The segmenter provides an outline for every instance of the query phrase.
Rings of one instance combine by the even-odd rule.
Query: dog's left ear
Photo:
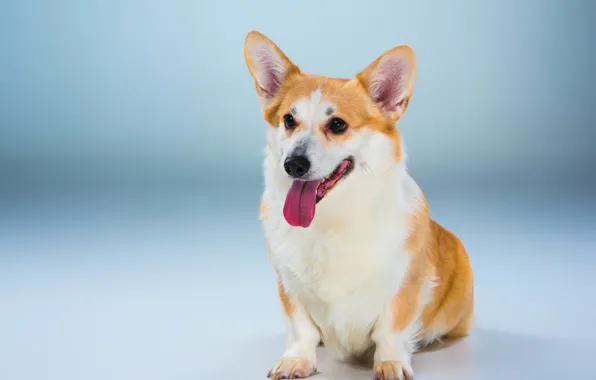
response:
[[[357,74],[357,78],[364,87],[371,98],[379,107],[386,117],[395,122],[403,115],[406,109],[414,87],[416,70],[416,65],[414,52],[409,46],[401,45],[390,50],[379,57],[373,62],[363,71]]]
[[[244,47],[244,57],[250,73],[254,80],[256,89],[262,104],[266,107],[278,96],[285,80],[292,75],[300,73],[299,68],[290,61],[277,45],[264,35],[256,31],[250,31],[246,37]]]

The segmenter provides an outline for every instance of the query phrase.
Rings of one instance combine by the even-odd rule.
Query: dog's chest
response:
[[[353,224],[335,228],[316,226],[310,229],[267,228],[269,224],[265,224],[269,242],[273,249],[272,259],[279,272],[286,289],[304,305],[322,333],[326,346],[340,356],[344,356],[365,350],[370,344],[370,330],[391,296],[395,295],[401,285],[408,263],[408,256],[403,250],[404,234],[396,227],[397,223],[386,223],[370,220],[361,220]]]

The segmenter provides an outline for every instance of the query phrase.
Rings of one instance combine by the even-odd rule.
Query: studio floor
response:
[[[207,198],[170,197],[127,200],[70,198],[26,204],[4,204],[0,230],[0,380],[175,380],[262,379],[283,351],[285,326],[276,293],[274,274],[269,264],[255,210],[258,203],[226,206]],[[469,338],[413,356],[416,380],[513,379],[596,379],[595,350],[596,322],[596,216],[594,202],[571,198],[567,203],[535,200],[530,206],[522,201],[459,200],[437,200],[431,209],[434,217],[461,236],[469,250],[476,279],[476,328]],[[372,379],[372,371],[336,362],[319,349],[319,380]]]

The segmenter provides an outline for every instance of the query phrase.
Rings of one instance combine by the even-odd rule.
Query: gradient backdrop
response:
[[[353,76],[386,50],[398,44],[411,44],[418,56],[418,81],[409,109],[399,125],[408,148],[411,172],[428,196],[433,216],[463,238],[476,272],[478,346],[448,362],[445,368],[419,365],[422,379],[433,379],[433,372],[465,378],[513,375],[526,379],[545,375],[589,377],[590,365],[569,362],[569,350],[557,351],[575,339],[596,338],[594,300],[596,253],[596,124],[593,111],[596,103],[596,2],[588,0],[462,1],[295,1],[41,1],[0,1],[0,379],[178,379],[261,378],[282,352],[284,326],[257,216],[265,129],[253,83],[242,58],[243,39],[254,28],[271,37],[305,72],[342,77]],[[543,349],[538,357],[523,356],[518,347]]]

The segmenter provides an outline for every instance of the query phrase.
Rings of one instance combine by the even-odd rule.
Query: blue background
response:
[[[214,346],[227,351],[226,339],[255,348],[249,341],[279,333],[278,348],[246,363],[230,366],[225,370],[259,379],[282,351],[284,326],[258,220],[265,124],[242,54],[244,35],[254,28],[269,36],[305,72],[340,77],[352,77],[387,49],[407,43],[417,52],[418,80],[409,109],[399,125],[408,150],[411,172],[428,196],[433,216],[460,236],[468,248],[476,274],[478,336],[493,337],[496,331],[535,336],[594,337],[596,312],[590,287],[594,288],[596,205],[596,128],[593,109],[596,102],[596,2],[586,0],[460,1],[227,2],[223,1],[18,1],[0,1],[0,364],[1,379],[69,378],[220,378]],[[240,354],[227,359],[237,362],[248,356]],[[547,372],[569,370],[560,364]]]

